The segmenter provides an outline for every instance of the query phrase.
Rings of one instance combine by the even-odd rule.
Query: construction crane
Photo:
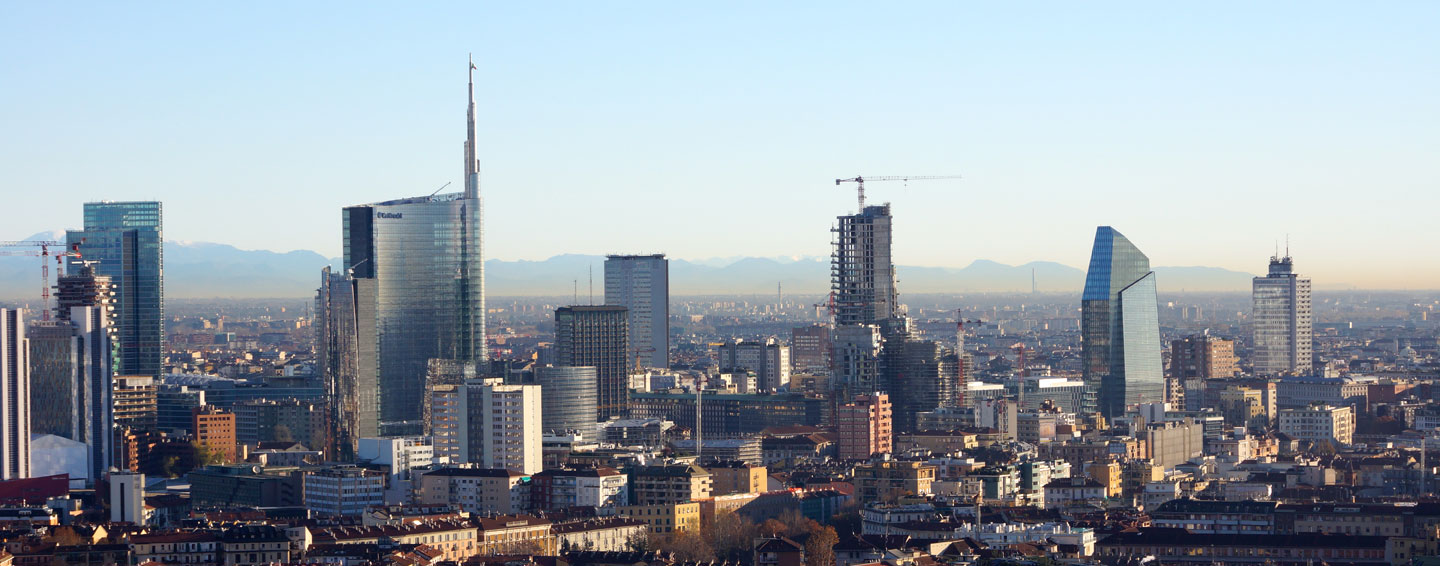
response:
[[[865,208],[865,182],[877,182],[898,181],[907,182],[911,180],[931,180],[958,179],[962,176],[954,175],[952,176],[884,176],[864,177],[858,176],[853,178],[843,179],[836,179],[834,183],[838,186],[843,183],[850,182],[856,183],[859,208],[858,211],[863,212]]]
[[[53,253],[49,252],[52,246],[63,246],[64,242],[41,240],[29,240],[25,241],[0,241],[0,248],[5,248],[39,246],[40,251],[0,251],[0,256],[36,256],[41,257],[42,293],[42,316],[45,321],[50,321],[50,311],[49,302],[50,296],[49,273],[49,257],[54,256],[57,266],[62,262],[64,257],[81,257],[77,244],[68,251]]]

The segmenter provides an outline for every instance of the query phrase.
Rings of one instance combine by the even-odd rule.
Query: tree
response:
[[[818,532],[822,527],[819,523],[804,516],[798,509],[789,509],[779,515],[778,521],[783,524],[785,528],[783,532],[784,536],[793,537],[805,534]]]
[[[715,554],[713,550],[703,537],[698,533],[687,531],[675,531],[668,539],[659,545],[659,550],[673,553],[677,561],[688,562],[708,562],[715,560]]]
[[[786,525],[777,519],[772,518],[767,520],[757,528],[757,535],[764,537],[771,538],[784,535],[787,529]]]
[[[811,535],[805,542],[805,556],[806,566],[832,566],[836,563],[833,548],[839,541],[836,531],[833,527],[826,526]]]
[[[292,431],[286,424],[276,424],[272,430],[272,440],[279,442],[293,442],[294,440]]]
[[[718,513],[713,521],[702,529],[702,533],[719,559],[730,561],[746,561],[749,557],[759,528],[749,519],[731,511],[723,511]]]
[[[228,463],[223,453],[218,450],[198,441],[195,441],[191,443],[195,450],[195,458],[197,467],[203,467]]]
[[[847,536],[853,536],[861,534],[862,524],[862,519],[858,510],[854,508],[850,508],[833,515],[829,522],[830,525],[834,527],[838,534],[843,534]]]

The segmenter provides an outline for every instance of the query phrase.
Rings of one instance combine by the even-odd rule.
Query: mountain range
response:
[[[318,285],[320,268],[342,262],[305,249],[283,253],[261,250],[242,250],[226,244],[167,241],[163,250],[167,297],[175,298],[286,298],[310,296]],[[669,263],[672,295],[735,294],[775,294],[797,294],[822,295],[828,292],[829,258],[773,258],[743,257],[692,261],[673,259]],[[980,259],[963,268],[896,266],[902,293],[1029,292],[1033,283],[1039,292],[1079,293],[1083,286],[1084,270],[1053,262],[1037,261],[1015,266]],[[603,256],[566,254],[539,261],[486,260],[486,293],[491,296],[588,296],[592,283],[603,296]],[[1249,292],[1252,274],[1211,267],[1155,267],[1161,291]],[[39,257],[0,256],[0,299],[32,300],[39,293]],[[63,240],[63,234],[46,234],[27,238]]]

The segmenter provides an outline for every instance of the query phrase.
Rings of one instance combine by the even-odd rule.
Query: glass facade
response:
[[[1082,299],[1082,323],[1083,369],[1087,390],[1083,403],[1085,412],[1098,411],[1110,418],[1123,415],[1128,405],[1164,401],[1164,382],[1158,321],[1158,305],[1154,273],[1150,271],[1148,258],[1126,238],[1111,227],[1101,226],[1097,231]]]
[[[624,418],[629,411],[630,391],[628,385],[629,363],[626,350],[628,342],[628,313],[624,306],[575,306],[558,308],[555,314],[556,332],[556,357],[558,366],[593,366],[597,375],[596,391],[597,419],[604,420],[614,416]]]
[[[640,358],[647,367],[668,368],[669,333],[668,276],[668,261],[663,254],[638,256],[634,255],[609,255],[604,265],[605,274],[604,293],[605,304],[623,306],[628,309],[629,359]]]
[[[84,230],[67,232],[67,245],[79,249],[81,257],[68,257],[67,272],[78,273],[82,261],[93,262],[95,274],[110,278],[114,294],[113,324],[115,335],[115,373],[122,375],[146,375],[159,378],[163,370],[165,338],[163,272],[163,208],[161,202],[98,202],[84,204]]]
[[[1307,375],[1313,372],[1313,334],[1311,296],[1311,281],[1307,278],[1301,278],[1294,273],[1291,257],[1271,257],[1268,276],[1254,278],[1252,300],[1252,358],[1254,374],[1262,376],[1281,375]]]
[[[480,200],[457,193],[347,207],[343,212],[345,266],[356,280],[357,347],[361,376],[373,370],[378,396],[380,434],[418,434],[423,427],[422,416],[428,363],[433,358],[478,361],[487,360]],[[355,393],[361,411],[367,403],[363,388]],[[367,352],[373,348],[373,369],[367,367]]]
[[[891,233],[892,219],[888,205],[867,207],[859,214],[838,217],[838,227],[833,230],[835,237],[831,274],[836,324],[840,326],[879,323],[892,319],[897,315],[898,294],[891,257]]]
[[[551,432],[578,431],[587,439],[594,433],[598,411],[596,402],[597,380],[596,368],[587,366],[575,367],[542,367],[536,369],[536,377],[541,389],[543,430]]]

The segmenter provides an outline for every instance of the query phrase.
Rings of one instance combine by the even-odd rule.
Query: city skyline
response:
[[[36,212],[15,218],[10,238],[78,224],[73,205],[99,199],[157,199],[170,207],[167,232],[178,240],[219,241],[250,249],[311,249],[338,256],[336,207],[465,185],[453,172],[453,147],[465,139],[454,123],[458,57],[477,52],[479,150],[493,233],[525,235],[494,241],[489,257],[539,259],[559,254],[661,251],[674,258],[827,254],[822,234],[836,215],[852,213],[853,192],[831,180],[861,174],[963,174],[964,180],[874,186],[871,201],[894,203],[896,264],[961,266],[982,258],[1014,264],[1043,259],[1080,267],[1088,250],[1072,237],[1102,223],[1122,225],[1163,265],[1207,265],[1255,273],[1275,241],[1291,234],[1293,254],[1319,286],[1338,281],[1365,288],[1432,288],[1440,267],[1403,261],[1407,243],[1434,239],[1422,222],[1394,222],[1398,207],[1432,209],[1435,102],[1434,39],[1419,24],[1438,8],[1422,3],[1379,7],[1324,6],[1296,13],[1277,6],[1247,7],[1246,18],[1154,8],[1108,12],[1058,5],[1036,17],[1030,10],[937,5],[895,12],[844,5],[820,14],[794,7],[767,11],[763,22],[734,11],[636,5],[616,10],[575,9],[534,29],[525,8],[497,7],[492,18],[446,17],[435,33],[403,46],[369,39],[394,15],[365,7],[340,16],[354,31],[314,33],[304,22],[334,11],[304,6],[273,30],[273,45],[253,45],[243,33],[259,15],[110,9],[19,7],[4,45],[43,56],[18,58],[7,67],[18,81],[47,87],[0,94],[13,107],[26,108],[3,152],[17,206]],[[590,213],[618,195],[633,199],[651,222],[602,229]],[[724,239],[689,235],[693,226],[739,218],[764,229],[729,232]],[[162,24],[198,49],[160,51],[142,31]],[[1107,29],[1106,19],[1119,15],[1153,18],[1152,28]],[[568,229],[547,234],[527,229],[540,210]],[[605,33],[607,20],[646,22],[625,38]],[[877,31],[862,42],[835,31],[848,25]],[[57,165],[78,151],[94,157],[79,167]],[[1098,205],[1145,192],[1175,195]],[[103,97],[90,96],[95,80],[107,85]],[[755,41],[730,42],[736,28]],[[256,219],[281,230],[253,230]],[[191,144],[202,132],[216,144]]]

